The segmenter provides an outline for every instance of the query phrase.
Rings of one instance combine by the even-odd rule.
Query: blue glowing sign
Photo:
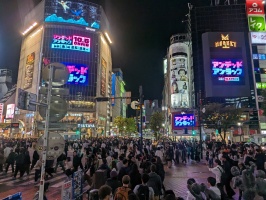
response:
[[[90,52],[90,38],[81,36],[74,35],[72,36],[58,35],[54,35],[53,37],[53,41],[51,47],[51,48],[58,49],[74,50],[79,51]]]
[[[243,61],[239,59],[213,59],[215,60],[211,60],[211,67],[213,79],[214,84],[229,84],[227,83],[235,84],[239,85],[244,84],[244,70]]]
[[[67,84],[87,85],[88,85],[88,66],[82,64],[64,63],[63,64],[68,68],[69,74],[69,78],[67,82]]]
[[[100,11],[99,6],[83,1],[76,1],[50,0],[46,0],[45,11],[45,22],[53,22],[74,24],[78,25],[90,27],[95,29],[99,29],[100,27]]]
[[[177,114],[173,116],[175,117],[174,118],[173,120],[174,124],[173,124],[175,128],[188,127],[192,127],[196,125],[196,120],[194,114]]]

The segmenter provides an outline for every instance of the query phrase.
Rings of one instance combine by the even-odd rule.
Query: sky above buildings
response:
[[[91,0],[90,2],[96,3],[102,5],[110,23],[111,32],[110,35],[113,42],[112,47],[113,68],[121,68],[123,72],[127,90],[132,92],[132,96],[138,96],[138,89],[139,85],[143,85],[144,95],[144,99],[161,99],[163,84],[163,59],[167,52],[170,42],[170,38],[173,34],[185,32],[185,27],[181,20],[186,20],[185,16],[188,12],[187,0]],[[1,68],[8,67],[13,70],[13,76],[16,82],[19,59],[20,48],[22,36],[21,31],[23,18],[28,10],[32,9],[41,0],[0,0],[0,64]]]

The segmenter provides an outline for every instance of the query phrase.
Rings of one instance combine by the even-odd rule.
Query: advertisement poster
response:
[[[187,58],[183,56],[179,56],[177,57],[173,57],[170,61],[170,74],[171,80],[170,84],[171,90],[171,107],[174,108],[187,108],[189,107],[188,90],[188,83],[189,85],[188,75]]]
[[[61,194],[61,200],[72,200],[72,183],[73,182],[70,181],[66,182],[62,185]]]
[[[7,107],[6,114],[6,118],[9,119],[13,119],[14,117],[15,108],[15,104],[8,104]]]
[[[0,103],[0,121],[1,123],[3,118],[3,114],[4,104],[3,103]]]
[[[67,84],[84,85],[84,86],[88,85],[88,66],[82,64],[68,63],[63,63],[68,69],[69,73],[69,77],[67,83]]]
[[[25,79],[24,77],[25,82],[23,88],[24,89],[28,89],[32,87],[33,78],[34,68],[35,56],[35,52],[32,52],[34,53],[29,54],[26,59],[25,75]]]
[[[73,174],[72,184],[72,188],[73,194],[72,199],[77,199],[82,193],[82,171],[78,171]]]
[[[45,11],[45,22],[53,22],[74,24],[89,27],[96,29],[100,29],[100,10],[99,6],[96,5],[85,1],[74,1],[76,0],[70,1],[66,1],[60,0],[62,1],[54,0],[46,0]]]
[[[100,92],[102,96],[105,96],[106,94],[106,75],[107,63],[102,57],[101,62],[101,83]]]

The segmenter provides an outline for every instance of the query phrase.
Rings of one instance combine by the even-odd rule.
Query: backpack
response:
[[[221,173],[221,177],[220,181],[221,179],[221,184],[224,185],[225,185],[226,182],[228,178],[228,175],[226,174],[224,169],[221,170],[220,167],[217,167]]]
[[[114,200],[128,200],[128,195],[131,190],[130,188],[126,187],[122,187],[124,186],[117,188],[116,192],[115,193]]]
[[[148,186],[140,185],[138,189],[138,196],[139,200],[149,200],[149,187]]]
[[[19,154],[16,159],[16,164],[21,165],[23,165],[24,164],[25,156],[24,154]]]

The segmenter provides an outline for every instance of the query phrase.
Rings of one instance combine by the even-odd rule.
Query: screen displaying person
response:
[[[187,74],[186,70],[182,69],[181,68],[178,72],[178,76],[179,76],[178,80],[181,81],[188,81]]]

